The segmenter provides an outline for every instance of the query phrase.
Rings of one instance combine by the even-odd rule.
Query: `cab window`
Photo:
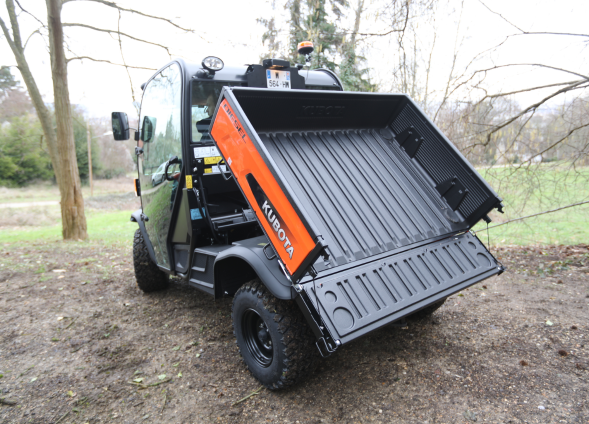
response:
[[[191,87],[192,123],[192,137],[191,139],[193,143],[201,143],[212,140],[209,134],[211,119],[217,104],[218,99],[224,86],[246,86],[246,83],[232,82],[193,81],[192,80]]]
[[[157,175],[161,167],[173,156],[181,157],[181,99],[182,81],[180,69],[177,64],[172,64],[151,80],[144,91],[141,110],[141,136],[139,144],[144,150],[142,165],[144,175]]]

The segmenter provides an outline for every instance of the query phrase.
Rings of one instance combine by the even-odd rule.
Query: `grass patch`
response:
[[[573,169],[557,164],[543,164],[535,167],[516,169],[508,167],[478,170],[481,174],[504,200],[505,214],[491,213],[492,226],[516,218],[582,201],[589,200],[589,167]],[[589,204],[508,224],[490,230],[490,241],[492,245],[575,244],[589,243]],[[39,227],[22,227],[0,229],[0,243],[12,243],[38,241],[61,241],[61,228],[59,206],[38,208],[26,208],[0,211],[0,222],[10,225],[44,225]],[[131,211],[102,211],[86,208],[89,238],[88,242],[106,245],[112,244],[129,246],[137,226],[129,221]],[[121,178],[120,181],[104,181],[100,191],[107,192],[123,192],[127,190],[127,180]],[[0,193],[10,194],[13,200],[41,200],[41,196],[27,199],[29,192],[21,189],[0,189]],[[480,222],[474,229],[485,243],[487,243],[486,224]],[[12,218],[13,222],[17,218],[25,224],[9,223]],[[31,214],[30,223],[24,219],[26,213]]]
[[[506,221],[583,201],[589,200],[589,168],[571,169],[562,165],[547,164],[528,168],[495,168],[479,170],[482,175],[504,200],[505,215],[494,212],[490,215],[493,220],[489,227]],[[589,243],[589,204],[510,223],[489,230],[491,245],[570,244]],[[482,222],[474,227],[483,241],[487,242],[486,224]]]
[[[5,203],[20,203],[50,201],[60,201],[60,194],[57,185],[45,181],[37,182],[25,187],[14,188],[0,187],[0,204]],[[94,186],[93,195],[98,196],[121,193],[133,192],[133,178],[136,178],[136,173],[133,177],[128,176],[111,179],[102,179],[94,180]],[[90,188],[88,184],[82,184],[82,192],[85,199],[90,198]]]
[[[88,241],[92,243],[97,242],[103,244],[131,244],[134,232],[137,228],[137,224],[130,222],[130,216],[133,211],[117,211],[109,212],[87,209],[86,214],[88,230]],[[58,224],[42,227],[10,229],[4,229],[0,230],[0,243],[9,243],[39,241],[58,241],[62,239],[61,229],[61,221]]]

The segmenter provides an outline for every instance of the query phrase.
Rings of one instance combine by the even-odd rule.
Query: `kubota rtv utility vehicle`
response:
[[[371,331],[414,314],[430,314],[450,295],[504,270],[470,229],[494,208],[501,208],[501,199],[407,95],[345,92],[337,76],[327,69],[304,70],[283,60],[269,59],[258,65],[224,68],[221,60],[210,56],[198,65],[175,60],[156,72],[144,86],[139,130],[135,132],[138,175],[136,186],[142,206],[130,219],[138,224],[133,247],[135,273],[139,289],[148,292],[166,288],[170,274],[185,278],[189,284],[216,298],[233,295],[232,323],[240,352],[251,373],[267,387],[275,390],[292,384],[310,372],[317,354],[325,357],[347,343]],[[115,139],[129,139],[128,119],[124,113],[114,112],[113,129]]]

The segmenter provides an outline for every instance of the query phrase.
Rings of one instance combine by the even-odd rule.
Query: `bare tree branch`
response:
[[[29,41],[33,35],[37,34],[42,35],[40,31],[41,27],[39,28],[30,34],[27,38],[23,47],[23,50],[25,50]]]
[[[409,11],[410,9],[407,5],[406,10],[406,14],[403,28],[399,29],[393,29],[389,31],[382,33],[356,33],[356,35],[364,36],[365,37],[378,36],[380,37],[392,34],[393,33],[404,33],[406,30],[409,20]]]
[[[118,38],[121,55],[125,69],[127,73],[129,79],[133,103],[135,105],[137,104],[136,101],[132,80],[124,55],[122,45],[122,40],[119,32]],[[120,31],[121,10],[118,11],[119,16],[118,23],[118,30]]]
[[[82,60],[86,59],[97,62],[101,62],[108,63],[113,65],[131,68],[136,69],[150,70],[154,71],[158,69],[153,68],[141,67],[123,64],[120,64],[112,62],[108,60],[101,59],[97,59],[87,56],[78,56],[80,57],[76,57],[68,58],[67,60],[68,64],[70,61],[77,60]]]
[[[549,35],[568,36],[589,37],[589,34],[570,33],[550,32],[527,32],[527,31],[520,34],[514,34],[509,37],[513,36],[528,35]]]
[[[63,27],[80,27],[94,30],[99,32],[103,32],[111,34],[116,34],[124,36],[134,40],[140,42],[152,45],[163,48],[168,54],[171,58],[171,54],[168,47],[157,43],[144,40],[135,37],[125,33],[118,31],[111,30],[99,28],[84,24],[78,23],[63,23]],[[99,1],[97,0],[84,0],[87,1]]]
[[[23,50],[19,24],[16,15],[13,2],[7,1],[6,4],[9,15],[10,22],[12,29],[12,38],[10,37],[10,33],[8,29],[4,23],[0,17],[0,24],[10,46],[14,53],[15,47],[20,54]]]
[[[42,27],[46,28],[46,24],[45,24],[34,15],[23,8],[19,1],[17,0],[15,0],[20,9],[25,13],[29,15],[42,25]]]
[[[496,12],[491,9],[481,0],[479,0],[480,3],[492,13],[499,16],[500,17],[507,23],[515,28],[521,32],[523,33],[526,32],[508,20],[502,15],[500,13]]]
[[[481,0],[478,1],[492,13],[501,17],[504,21],[518,30],[522,33],[513,35],[555,35],[570,36],[574,36],[589,37],[589,34],[570,33],[552,32],[534,32],[526,31],[522,29],[508,20],[502,15],[499,13],[494,11],[490,8]]]
[[[1,27],[5,37],[6,37],[8,43],[14,52],[15,46],[14,40],[10,37],[10,33],[4,22],[0,16],[0,27]]]
[[[137,14],[146,17],[166,22],[184,31],[189,32],[194,32],[193,30],[181,27],[172,21],[168,19],[161,17],[147,14],[134,9],[130,9],[124,8],[120,6],[113,2],[105,0],[63,0],[64,4],[68,2],[75,1],[91,1],[105,5],[120,10],[118,11],[123,11]]]
[[[546,68],[556,70],[575,75],[589,81],[589,76],[588,76],[571,71],[565,69],[537,63],[522,63],[520,64],[513,64],[499,65],[489,68],[478,70],[474,72],[475,74],[480,73],[486,72],[497,69],[514,66],[533,66]]]
[[[568,81],[570,82],[557,83],[534,87],[515,91],[503,93],[499,93],[491,95],[487,95],[483,98],[493,98],[502,97],[510,95],[537,90],[547,88],[558,86],[566,85],[570,85],[579,82],[584,82],[582,81]]]
[[[561,94],[571,90],[584,82],[577,82],[579,83],[572,84],[557,91],[551,94],[538,102],[534,104],[529,106],[525,109],[500,125],[491,130],[487,136],[487,142],[489,142],[492,134],[503,128],[513,122],[521,116],[525,115],[530,111],[534,110],[549,100]]]
[[[542,155],[567,139],[575,132],[583,128],[588,127],[589,127],[589,122],[584,124],[576,127],[572,129],[564,136],[560,139],[549,146],[540,152],[539,152],[534,156],[542,156]],[[531,163],[532,159],[533,158],[531,158],[526,161],[522,162],[516,169],[523,167],[525,163]]]
[[[529,106],[523,110],[502,123],[496,126],[487,133],[486,141],[483,143],[475,143],[465,147],[473,149],[472,148],[480,145],[485,146],[490,144],[492,135],[501,129],[509,125],[515,121],[529,112],[534,111],[543,104],[549,100],[559,95],[574,89],[580,85],[585,83],[587,81],[581,81],[571,84],[555,92],[544,98],[538,102]],[[480,102],[476,104],[480,104]]]

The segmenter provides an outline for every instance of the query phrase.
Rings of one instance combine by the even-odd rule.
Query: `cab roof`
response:
[[[172,63],[178,63],[183,70],[186,81],[193,80],[224,82],[237,82],[247,84],[248,80],[247,75],[248,71],[254,66],[262,66],[260,65],[226,66],[212,75],[203,68],[202,64],[198,63],[184,61],[183,59],[176,59],[167,64],[155,73],[154,76]],[[297,72],[305,79],[305,87],[313,89],[320,89],[343,90],[342,83],[333,71],[326,69],[316,69],[312,70],[302,69]],[[297,70],[291,66],[290,71]]]

